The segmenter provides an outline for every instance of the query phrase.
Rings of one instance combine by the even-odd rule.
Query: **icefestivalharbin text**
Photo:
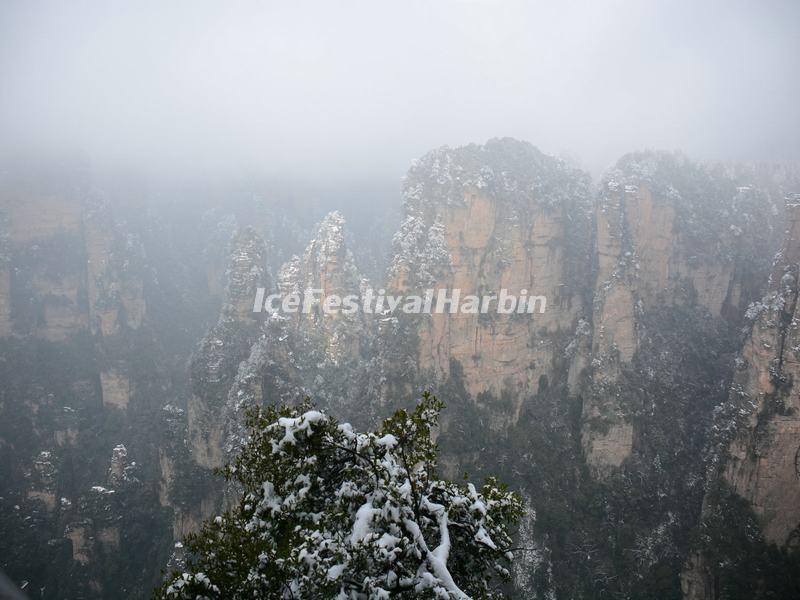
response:
[[[354,294],[343,296],[332,294],[325,295],[323,289],[313,289],[285,294],[269,293],[265,288],[257,288],[253,309],[254,313],[299,313],[308,314],[321,311],[326,314],[353,314],[361,311],[368,314],[386,315],[398,312],[409,314],[441,314],[446,313],[485,314],[491,312],[502,314],[524,314],[545,313],[547,304],[546,297],[541,295],[530,295],[524,288],[514,295],[504,288],[498,292],[481,295],[464,294],[457,288],[450,289],[426,290],[423,295],[388,295],[384,289],[373,290],[367,287],[360,296]]]

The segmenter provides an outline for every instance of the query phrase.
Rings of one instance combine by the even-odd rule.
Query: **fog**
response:
[[[567,156],[597,175],[626,151],[645,148],[681,149],[698,160],[800,160],[800,93],[800,3],[792,1],[626,2],[405,1],[401,2],[106,2],[5,0],[0,6],[0,146],[4,155],[69,153],[84,156],[95,170],[127,169],[152,175],[191,178],[250,175],[356,179],[370,176],[400,178],[412,159],[435,147],[509,136],[525,139],[547,152]]]

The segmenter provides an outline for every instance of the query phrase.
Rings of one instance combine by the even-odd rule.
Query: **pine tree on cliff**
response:
[[[443,404],[426,393],[413,412],[399,410],[374,433],[359,433],[309,406],[260,409],[247,419],[251,435],[235,463],[225,468],[225,477],[244,490],[238,506],[206,523],[198,534],[188,537],[189,558],[184,572],[175,573],[157,593],[157,598],[178,599],[221,598],[327,599],[418,598],[441,599],[501,598],[500,585],[508,578],[511,544],[509,528],[522,514],[521,499],[491,478],[479,489],[470,483],[462,485],[442,480],[436,476],[437,447],[430,437]]]

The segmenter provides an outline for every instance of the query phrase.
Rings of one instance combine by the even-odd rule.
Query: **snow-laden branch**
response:
[[[237,462],[225,472],[246,490],[238,507],[206,525],[201,535],[189,544],[197,562],[190,572],[175,578],[163,597],[184,599],[241,597],[256,598],[328,597],[345,599],[420,598],[440,600],[467,600],[472,597],[502,598],[492,577],[506,577],[510,542],[507,526],[520,515],[520,499],[490,481],[480,489],[444,481],[436,477],[436,447],[430,437],[442,404],[427,395],[412,414],[401,410],[375,433],[360,433],[309,407],[274,409],[255,415],[249,424],[252,434]]]

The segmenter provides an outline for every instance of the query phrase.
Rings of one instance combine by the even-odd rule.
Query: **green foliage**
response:
[[[404,598],[501,598],[500,584],[508,578],[511,539],[508,528],[523,514],[520,499],[490,477],[480,489],[471,484],[456,484],[436,477],[437,448],[431,437],[444,404],[427,392],[413,411],[399,410],[374,433],[359,433],[316,410],[308,402],[298,407],[280,406],[255,410],[246,419],[251,437],[236,460],[223,471],[232,489],[241,490],[241,499],[234,508],[206,523],[198,534],[188,537],[189,560],[185,572],[177,572],[155,593],[158,598]]]

